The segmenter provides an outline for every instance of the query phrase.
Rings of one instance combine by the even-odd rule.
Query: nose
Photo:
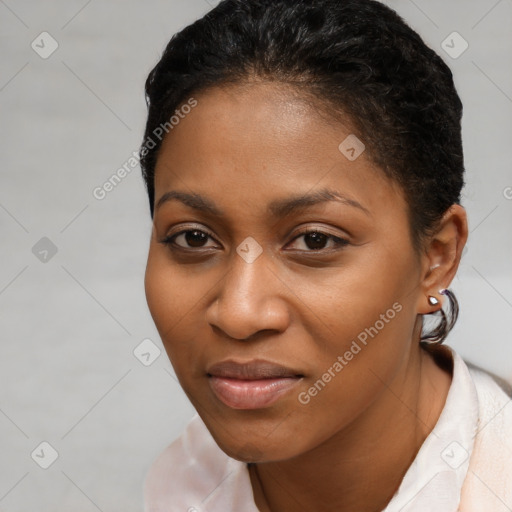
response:
[[[229,270],[220,283],[217,298],[207,309],[207,321],[214,328],[220,329],[228,337],[239,340],[253,339],[260,331],[284,332],[289,325],[290,315],[286,295],[290,291],[279,277],[266,256],[264,251],[254,262],[249,263],[235,253]]]

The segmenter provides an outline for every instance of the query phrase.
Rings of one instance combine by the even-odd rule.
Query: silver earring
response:
[[[433,296],[429,296],[428,299],[429,304],[433,306],[434,306],[439,304],[439,300],[435,297]]]

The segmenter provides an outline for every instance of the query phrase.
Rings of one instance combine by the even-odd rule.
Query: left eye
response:
[[[329,240],[333,240],[334,248],[346,246],[349,243],[347,239],[340,238],[330,234],[322,232],[318,230],[311,229],[299,234],[294,240],[298,240],[300,238],[304,237],[304,243],[308,249],[316,251],[320,250],[325,249],[325,245]]]

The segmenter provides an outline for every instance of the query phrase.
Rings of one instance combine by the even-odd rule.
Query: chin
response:
[[[251,462],[253,463],[266,462],[270,461],[268,456],[258,445],[248,442],[246,444],[240,445],[235,446],[232,444],[228,446],[219,446],[226,454],[232,458],[242,462],[247,463]]]
[[[290,439],[286,432],[281,432],[281,436],[266,436],[259,434],[232,434],[230,430],[210,430],[210,426],[207,425],[209,430],[220,449],[230,457],[236,460],[246,463],[250,462],[255,463],[272,462],[291,458],[297,454],[291,451],[296,450],[299,448],[285,441]],[[286,434],[283,438],[283,433]]]
[[[304,449],[308,449],[304,438],[299,446],[300,435],[294,422],[289,422],[289,417],[293,409],[282,405],[278,408],[273,407],[254,410],[232,409],[219,405],[213,396],[209,402],[207,398],[208,394],[203,390],[199,393],[186,393],[209,432],[221,450],[233,459],[246,463],[253,462],[270,462],[289,459],[299,454]],[[295,439],[295,443],[290,443],[290,439]],[[201,399],[196,400],[199,395]]]

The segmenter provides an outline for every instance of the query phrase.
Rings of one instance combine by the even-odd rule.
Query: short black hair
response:
[[[355,135],[364,142],[367,155],[386,175],[400,184],[408,205],[412,240],[416,250],[420,250],[422,239],[433,232],[445,211],[453,204],[459,204],[464,172],[461,130],[462,106],[449,67],[394,10],[375,0],[223,0],[203,17],[185,28],[171,38],[160,60],[148,76],[145,86],[148,114],[144,138],[140,152],[141,166],[149,197],[151,217],[154,213],[154,173],[162,138],[154,139],[155,130],[167,123],[176,110],[193,95],[210,88],[235,83],[242,84],[253,77],[290,84],[321,111],[345,121],[349,119]]]

